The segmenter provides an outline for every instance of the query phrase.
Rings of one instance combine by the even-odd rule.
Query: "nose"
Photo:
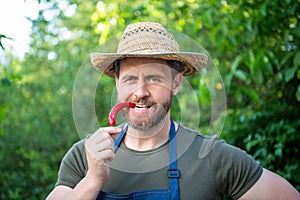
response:
[[[139,84],[137,88],[135,90],[133,94],[134,101],[138,101],[139,99],[143,99],[149,97],[150,95],[149,89],[147,84],[143,83]]]

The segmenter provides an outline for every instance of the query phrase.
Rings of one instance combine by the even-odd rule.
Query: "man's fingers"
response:
[[[104,128],[100,128],[94,133],[98,134],[104,132],[108,132],[110,134],[118,134],[123,130],[119,127],[102,127]]]
[[[106,140],[110,140],[114,142],[115,138],[116,138],[115,135],[120,133],[122,130],[121,128],[113,127],[106,127],[104,128],[100,128],[86,141],[89,143],[100,143]]]
[[[99,142],[103,141],[101,140],[107,140],[105,139],[112,138],[114,141],[116,137],[116,134],[119,134],[122,130],[121,128],[117,127],[107,127],[103,128],[99,128],[92,136],[92,138]]]

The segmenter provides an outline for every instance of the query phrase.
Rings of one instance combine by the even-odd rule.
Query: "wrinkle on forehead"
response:
[[[169,74],[171,69],[168,65],[167,61],[162,59],[142,58],[126,58],[121,61],[120,70],[120,76],[124,76],[124,75],[129,73],[138,74],[142,73],[143,74],[159,74],[169,72]]]

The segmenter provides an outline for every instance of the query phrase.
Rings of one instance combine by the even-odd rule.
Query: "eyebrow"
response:
[[[152,75],[148,75],[144,78],[149,79],[154,78],[165,79],[164,76],[158,74],[154,74]]]
[[[165,78],[165,77],[159,74],[150,74],[152,75],[147,75],[146,74],[145,79],[158,78],[164,80]],[[125,75],[120,79],[123,81],[127,79],[134,78],[138,78],[136,77],[138,76],[134,75],[127,74]]]

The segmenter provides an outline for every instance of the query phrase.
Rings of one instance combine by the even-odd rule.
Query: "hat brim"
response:
[[[106,53],[92,53],[90,57],[92,65],[98,70],[110,77],[114,78],[114,70],[113,63],[117,60],[125,58],[136,57],[154,58],[156,59],[173,60],[180,61],[183,65],[181,72],[184,75],[191,75],[196,72],[202,69],[207,63],[208,59],[207,55],[199,53],[189,52],[173,52],[169,53],[149,54],[128,54]]]

